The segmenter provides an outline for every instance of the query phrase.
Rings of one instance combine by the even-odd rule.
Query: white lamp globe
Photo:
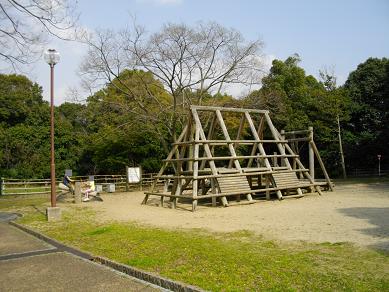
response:
[[[49,49],[45,51],[44,56],[44,60],[51,66],[53,66],[58,63],[60,59],[60,55],[59,54],[55,49]]]

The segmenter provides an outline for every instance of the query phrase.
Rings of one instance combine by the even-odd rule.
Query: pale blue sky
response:
[[[246,39],[261,38],[265,44],[264,53],[273,58],[284,59],[297,52],[302,59],[301,65],[308,74],[318,75],[318,71],[325,67],[332,68],[337,76],[340,84],[346,80],[349,73],[369,57],[389,57],[389,0],[353,1],[349,0],[307,1],[256,1],[242,0],[238,1],[200,0],[121,0],[101,1],[79,0],[78,5],[81,13],[80,24],[89,29],[102,28],[121,29],[130,21],[129,15],[136,15],[137,21],[146,27],[148,31],[157,31],[165,22],[178,22],[193,24],[199,21],[215,21],[225,26],[234,28],[242,32]],[[61,52],[62,60],[56,67],[57,75],[56,83],[57,93],[57,104],[64,101],[66,90],[69,86],[76,86],[78,81],[75,72],[86,49],[80,45],[66,44],[57,41],[53,44]],[[46,98],[48,90],[48,67],[43,63],[38,65],[31,77],[43,86]]]

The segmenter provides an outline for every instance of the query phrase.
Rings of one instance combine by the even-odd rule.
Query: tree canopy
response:
[[[363,63],[359,64],[356,70],[350,73],[344,87],[352,101],[351,108],[351,116],[350,121],[347,125],[347,144],[346,153],[348,153],[350,166],[356,167],[365,166],[372,166],[376,165],[377,159],[377,155],[383,155],[383,164],[387,165],[389,158],[389,91],[389,59],[385,58],[380,59],[376,58],[369,58]],[[362,161],[360,157],[366,158]]]

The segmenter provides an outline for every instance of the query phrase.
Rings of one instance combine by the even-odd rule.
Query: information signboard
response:
[[[127,170],[127,179],[128,183],[139,183],[141,180],[141,168],[139,167],[128,167]]]

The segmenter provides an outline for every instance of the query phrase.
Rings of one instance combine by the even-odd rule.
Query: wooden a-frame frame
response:
[[[223,206],[229,206],[228,198],[234,196],[238,202],[244,194],[247,203],[254,203],[253,195],[265,194],[266,200],[270,198],[271,193],[275,193],[279,200],[285,197],[300,197],[304,195],[302,190],[309,189],[321,194],[321,186],[326,186],[332,189],[330,181],[322,182],[315,181],[301,162],[298,156],[292,149],[274,126],[267,110],[261,110],[200,106],[191,106],[188,122],[175,142],[162,167],[156,177],[150,191],[145,192],[145,197],[142,203],[146,205],[150,196],[160,196],[160,205],[164,206],[165,198],[169,198],[171,206],[175,209],[178,199],[192,202],[192,212],[196,209],[198,200],[211,200],[212,205],[216,206],[218,197]],[[232,119],[239,120],[239,126],[236,132],[236,139],[232,139],[226,124],[226,114]],[[264,132],[267,127],[270,138],[264,139]],[[158,184],[162,180],[165,184],[163,190],[159,189]],[[301,173],[304,179],[298,179],[295,173]],[[242,147],[245,154],[239,154]],[[270,149],[274,154],[269,154]],[[226,151],[230,155],[224,155]]]

